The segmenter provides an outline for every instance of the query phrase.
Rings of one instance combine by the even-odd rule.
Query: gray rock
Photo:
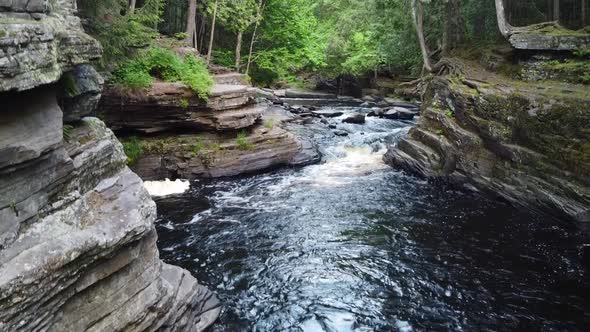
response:
[[[387,111],[383,113],[383,117],[388,119],[403,120],[411,120],[415,117],[417,113],[408,110],[400,107],[394,107],[394,108]]]
[[[300,91],[291,89],[287,89],[285,92],[285,97],[287,98],[291,98],[314,99],[336,99],[336,95],[334,94],[320,92],[312,91]]]
[[[361,114],[355,114],[343,120],[343,123],[358,124],[363,124],[366,122],[365,115]]]
[[[444,78],[435,78],[426,94],[435,96],[436,107],[425,107],[417,125],[395,146],[391,146],[385,156],[386,162],[396,167],[430,178],[472,188],[507,200],[515,205],[583,222],[590,222],[590,163],[574,156],[583,154],[582,145],[572,145],[573,154],[564,154],[563,142],[590,142],[590,135],[582,129],[590,118],[588,112],[577,107],[590,102],[587,94],[551,96],[559,100],[557,104],[547,104],[532,115],[529,111],[537,107],[539,100],[543,100],[543,91],[538,92],[525,86],[480,88],[476,99],[467,89],[457,89]],[[558,116],[567,109],[568,118],[557,122],[544,120]],[[508,96],[519,99],[519,104],[506,108],[509,103]],[[454,117],[449,117],[444,110],[449,108],[457,111]],[[586,87],[577,87],[583,92]]]
[[[179,129],[222,130],[239,129],[250,127],[259,120],[267,107],[255,102],[255,91],[245,86],[235,85],[215,85],[207,103],[198,99],[187,87],[180,83],[174,83],[158,82],[139,93],[131,94],[119,88],[105,88],[97,113],[103,118],[110,128],[115,130],[130,129],[141,132],[150,133]]]
[[[344,115],[344,113],[340,111],[326,110],[319,110],[317,111],[312,111],[312,114],[319,116],[330,118],[340,117],[340,116]]]
[[[22,91],[57,81],[63,73],[78,65],[100,57],[101,49],[97,41],[85,34],[82,29],[79,19],[70,14],[75,11],[76,3],[72,0],[61,0],[53,6],[53,12],[49,15],[42,14],[38,19],[28,18],[13,12],[26,12],[43,13],[48,10],[48,0],[32,0],[28,1],[14,0],[6,15],[14,20],[7,19],[0,21],[0,31],[4,31],[0,40],[0,92],[11,90]]]
[[[104,81],[100,74],[90,65],[79,65],[62,77],[61,82],[62,91],[59,99],[64,113],[64,122],[69,122],[78,121],[84,117],[92,114],[96,109],[100,100]]]

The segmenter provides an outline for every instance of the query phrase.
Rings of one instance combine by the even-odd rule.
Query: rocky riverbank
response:
[[[385,158],[389,164],[431,179],[447,181],[490,193],[508,200],[514,204],[585,222],[590,221],[590,152],[589,148],[590,136],[587,129],[590,125],[590,110],[587,106],[590,100],[587,86],[555,82],[525,82],[487,71],[476,64],[465,62],[465,77],[435,77],[429,81],[425,92],[421,118],[407,136],[389,150]]]
[[[214,322],[220,311],[220,305],[214,295],[185,270],[164,263],[159,259],[154,224],[156,210],[139,177],[127,168],[122,146],[99,119],[82,117],[92,112],[98,100],[102,81],[91,67],[82,65],[100,56],[100,44],[83,32],[77,17],[75,1],[63,0],[53,2],[32,0],[26,3],[16,1],[1,5],[0,38],[0,194],[0,331],[84,331],[88,330],[131,331],[202,331]]]

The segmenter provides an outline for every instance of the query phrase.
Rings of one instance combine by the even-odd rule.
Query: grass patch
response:
[[[197,96],[203,100],[207,100],[214,82],[209,72],[205,63],[193,55],[187,55],[183,60],[171,50],[158,47],[154,47],[144,52],[134,59],[127,62],[120,66],[113,74],[113,83],[134,89],[143,88],[149,88],[156,78],[168,82],[182,82],[194,92]]]
[[[140,141],[137,137],[132,137],[127,140],[122,142],[125,153],[127,157],[127,165],[132,166],[144,155],[143,147]]]
[[[254,145],[248,141],[246,131],[242,131],[237,135],[236,140],[236,144],[238,149],[243,151],[252,150],[254,147]]]
[[[590,61],[586,60],[576,59],[567,59],[562,61],[557,60],[553,60],[549,61],[543,63],[542,67],[545,69],[556,73],[560,76],[562,76],[575,83],[590,84]]]

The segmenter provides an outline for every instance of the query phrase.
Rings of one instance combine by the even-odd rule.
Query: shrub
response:
[[[213,80],[210,75],[204,62],[198,59],[193,55],[189,55],[183,60],[172,51],[164,48],[154,47],[141,54],[136,58],[125,63],[116,70],[113,75],[113,82],[120,85],[132,88],[145,88],[150,86],[153,82],[154,78],[158,78],[168,82],[182,82],[203,100],[207,100],[210,90],[213,85]]]
[[[240,150],[244,150],[244,151],[253,149],[254,145],[248,141],[246,131],[242,131],[237,135],[236,142],[237,148]]]
[[[142,145],[140,141],[137,137],[132,137],[122,143],[125,153],[127,157],[127,164],[130,166],[134,165],[139,159],[143,156],[144,152]]]
[[[187,36],[188,36],[186,32],[179,32],[174,34],[174,38],[176,38],[178,40],[183,40],[187,38]]]

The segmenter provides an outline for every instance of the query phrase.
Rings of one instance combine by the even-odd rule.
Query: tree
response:
[[[189,0],[189,7],[187,15],[186,42],[191,46],[197,49],[198,48],[197,41],[196,17],[197,5],[197,0]]]
[[[256,41],[257,33],[258,28],[263,17],[263,13],[265,4],[265,0],[260,0],[256,15],[256,19],[255,26],[251,39],[248,56],[246,71],[246,75],[250,74],[249,73],[252,59],[252,55],[255,41]]]
[[[219,0],[215,0],[213,12],[212,21],[210,32],[210,37],[208,50],[207,57],[207,63],[209,66],[210,62],[212,53],[215,30],[215,27],[217,14],[218,4]]]
[[[134,14],[135,9],[136,5],[136,0],[129,0],[129,14]]]
[[[432,72],[432,66],[429,53],[424,34],[424,24],[423,26],[424,16],[423,5],[421,0],[412,0],[412,14],[414,23],[418,38],[423,60],[424,67],[428,72]],[[495,0],[500,1],[502,0]]]
[[[235,61],[235,67],[239,72],[241,64],[241,52],[243,36],[244,33],[258,18],[257,12],[259,7],[256,2],[256,0],[233,0],[227,2],[219,11],[218,15],[220,20],[224,26],[236,34]]]
[[[503,0],[495,0],[496,8],[496,12],[498,24],[498,27],[501,33],[504,37],[508,39],[511,35],[513,30],[513,28],[507,20],[506,17],[504,5]]]

